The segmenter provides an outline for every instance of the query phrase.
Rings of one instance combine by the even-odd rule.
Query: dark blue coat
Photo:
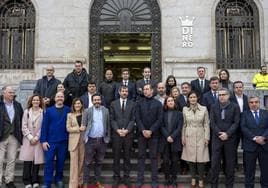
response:
[[[160,141],[160,152],[163,152],[165,147],[166,146],[171,143],[169,143],[168,144],[167,139],[170,135],[173,138],[174,142],[172,143],[171,144],[171,151],[173,152],[177,152],[182,150],[181,137],[181,133],[183,125],[183,116],[181,112],[174,110],[172,112],[171,126],[172,124],[172,131],[169,132],[168,129],[168,111],[165,111],[163,117],[163,123],[161,127],[161,133],[162,135]]]
[[[259,113],[260,120],[259,124],[257,124],[251,111],[250,110],[243,112],[241,122],[241,128],[243,136],[243,148],[245,151],[254,152],[258,147],[262,147],[267,153],[268,149],[268,145],[267,141],[268,137],[268,112],[267,110],[263,110],[261,109]],[[264,145],[260,145],[256,143],[253,139],[256,136],[262,136],[266,137],[266,144]]]
[[[209,113],[210,111],[211,106],[217,102],[218,102],[218,98],[216,101],[215,98],[213,96],[211,89],[210,91],[206,92],[202,97],[201,104],[207,107]]]
[[[159,137],[160,133],[160,128],[162,123],[163,113],[163,108],[161,102],[160,102],[152,97],[150,98],[143,98],[137,103],[136,108],[136,114],[135,112],[136,122],[137,126],[140,133],[140,135],[142,135],[142,131],[145,130],[151,130],[152,132],[152,137]]]

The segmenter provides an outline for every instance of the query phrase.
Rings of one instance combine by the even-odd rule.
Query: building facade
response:
[[[132,73],[133,79],[138,78],[143,67],[151,66],[154,79],[163,80],[170,74],[174,74],[179,83],[191,80],[196,76],[196,67],[201,66],[207,67],[207,77],[217,75],[218,68],[229,68],[232,81],[243,80],[250,86],[251,80],[254,74],[259,71],[260,66],[268,63],[268,20],[263,18],[268,17],[268,1],[263,0],[139,0],[10,0],[1,0],[0,5],[0,76],[1,84],[8,83],[14,85],[18,84],[21,80],[35,80],[41,77],[45,72],[46,64],[53,64],[56,69],[55,75],[62,80],[72,69],[74,61],[79,60],[83,61],[87,70],[98,80],[103,79],[103,73],[105,69],[112,68],[117,74],[122,67],[129,67]]]

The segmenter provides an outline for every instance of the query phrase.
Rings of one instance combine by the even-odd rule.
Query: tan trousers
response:
[[[78,188],[78,185],[82,185],[83,183],[83,170],[84,156],[85,148],[83,138],[83,136],[80,136],[80,139],[78,144],[74,151],[70,151],[70,175],[69,184],[69,188]]]
[[[14,177],[15,165],[17,155],[17,151],[19,147],[19,143],[16,138],[12,135],[11,135],[5,140],[0,142],[0,185],[2,185],[3,167],[3,163],[5,160],[5,154],[7,154],[5,175],[5,183],[8,183],[14,181]]]

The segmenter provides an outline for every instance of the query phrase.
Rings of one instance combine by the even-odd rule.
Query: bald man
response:
[[[55,94],[55,105],[51,107],[47,108],[47,109],[44,115],[42,124],[40,141],[42,144],[45,156],[44,175],[44,184],[41,188],[51,188],[51,185],[54,179],[57,188],[64,188],[63,181],[63,174],[64,162],[66,157],[68,144],[68,134],[66,128],[67,115],[70,111],[70,108],[64,105],[64,95],[61,91]],[[56,166],[55,164],[56,170],[55,176],[53,179],[54,169],[54,161],[56,155]]]
[[[46,75],[42,77],[42,78],[38,80],[35,88],[33,93],[36,94],[38,94],[42,96],[45,104],[46,104],[47,107],[52,106],[53,104],[52,100],[56,93],[57,89],[57,85],[61,83],[61,81],[55,78],[54,74],[55,70],[53,66],[52,65],[48,65],[46,68]]]

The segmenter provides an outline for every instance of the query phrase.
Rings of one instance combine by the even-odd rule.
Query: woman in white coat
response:
[[[39,170],[39,166],[44,163],[44,159],[42,146],[39,141],[40,133],[43,117],[43,112],[44,104],[41,96],[37,95],[32,95],[28,101],[27,108],[24,112],[22,122],[23,144],[20,151],[19,159],[24,161],[23,168],[23,181],[25,185],[25,188],[39,188],[39,175],[38,177]]]

